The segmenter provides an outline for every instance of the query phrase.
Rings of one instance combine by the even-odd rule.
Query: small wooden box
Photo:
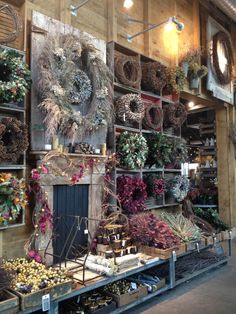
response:
[[[4,291],[3,293],[6,298],[6,300],[0,302],[0,313],[3,314],[15,314],[19,312],[19,298],[15,295],[12,293],[8,291]]]
[[[42,299],[43,295],[48,294],[50,294],[50,300],[52,301],[58,298],[63,295],[71,292],[72,288],[72,281],[67,281],[69,282],[62,283],[54,286],[54,287],[42,289],[36,292],[28,294],[23,294],[17,291],[11,291],[20,298],[20,306],[21,310],[25,310],[30,308],[34,308],[40,306],[42,303]]]
[[[177,256],[183,254],[185,251],[185,244],[183,243],[178,246],[167,249],[160,249],[152,247],[145,246],[141,246],[140,248],[140,252],[142,252],[148,255],[155,257],[159,257],[159,258],[164,260],[170,258],[171,256],[172,251],[175,251]]]

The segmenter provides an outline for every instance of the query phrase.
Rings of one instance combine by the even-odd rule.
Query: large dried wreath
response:
[[[121,56],[116,56],[115,61],[115,74],[118,80],[122,83],[128,86],[135,87],[133,88],[138,88],[140,87],[141,77],[142,75],[140,63],[133,57],[132,56],[120,55]]]
[[[116,113],[119,120],[124,121],[134,122],[138,122],[143,118],[144,112],[145,109],[144,104],[140,96],[136,94],[127,94],[120,97],[116,100]]]
[[[4,117],[0,122],[0,162],[10,162],[8,161],[16,162],[19,158],[22,153],[27,149],[29,144],[28,141],[28,132],[27,127],[24,123],[19,120],[15,118],[9,117]]]
[[[160,106],[150,103],[145,103],[145,113],[143,121],[144,126],[148,128],[149,129],[155,130],[159,130],[162,128],[163,118],[163,112]]]
[[[167,83],[167,67],[163,65],[159,62],[150,62],[142,65],[142,86],[145,90],[158,91],[162,89]]]
[[[16,10],[15,11],[14,7],[8,4],[2,3],[4,4],[0,4],[0,12],[2,13],[1,18],[1,22],[3,22],[3,28],[1,25],[0,28],[7,29],[5,25],[4,24],[4,20],[11,19],[12,19],[13,23],[13,30],[5,35],[4,32],[1,32],[0,44],[6,44],[12,42],[16,40],[20,34],[20,33],[22,30],[22,21]]]
[[[49,138],[59,133],[74,141],[76,137],[81,138],[88,133],[94,132],[102,126],[109,125],[113,119],[112,87],[111,74],[108,68],[99,55],[97,50],[92,44],[90,39],[83,34],[79,37],[72,35],[59,35],[56,37],[48,36],[45,41],[45,45],[39,59],[39,74],[38,87],[41,98],[41,102],[38,107],[45,113],[45,121],[47,128],[46,133]]]
[[[170,104],[165,108],[164,121],[164,126],[169,127],[179,128],[185,121],[187,117],[187,112],[185,107],[182,103],[178,102],[177,103],[171,104]]]

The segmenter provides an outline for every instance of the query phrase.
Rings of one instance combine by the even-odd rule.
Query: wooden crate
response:
[[[197,242],[199,245],[199,249],[201,249],[205,247],[206,246],[205,239],[203,238],[199,241],[187,242],[186,245],[186,251],[192,251],[197,249]]]
[[[185,245],[186,244],[182,243],[178,246],[163,250],[164,249],[153,248],[155,247],[141,246],[140,248],[140,252],[141,252],[148,255],[155,257],[159,257],[159,258],[164,260],[170,258],[171,256],[172,251],[175,251],[177,256],[183,254],[185,251]]]
[[[50,300],[52,301],[66,294],[71,292],[72,288],[72,281],[67,281],[69,282],[62,283],[55,286],[51,288],[46,288],[33,293],[27,294],[23,294],[19,292],[14,290],[15,291],[11,291],[20,298],[20,306],[21,310],[26,310],[32,308],[32,309],[41,305],[42,303],[42,297],[46,294],[50,294]]]
[[[19,312],[19,298],[15,295],[9,291],[3,291],[5,297],[6,295],[6,300],[0,302],[0,313],[3,314],[15,314]]]

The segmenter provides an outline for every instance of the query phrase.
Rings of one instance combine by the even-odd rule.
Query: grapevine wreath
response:
[[[19,102],[23,100],[30,86],[31,79],[30,76],[30,72],[27,63],[23,62],[22,57],[16,51],[0,48],[0,103]]]
[[[127,94],[120,97],[116,100],[116,113],[119,120],[124,121],[124,120],[130,122],[138,122],[143,118],[145,109],[144,104],[140,96],[136,94]]]
[[[149,129],[156,130],[157,130],[161,129],[163,121],[163,112],[161,108],[155,104],[147,103],[145,103],[145,113],[143,121],[144,126]]]
[[[128,176],[123,175],[117,178],[117,191],[122,207],[123,211],[128,214],[135,214],[141,211],[145,208],[145,202],[147,198],[146,185],[141,178]]]
[[[8,32],[4,37],[1,36],[0,40],[0,44],[6,44],[15,41],[18,37],[20,33],[22,30],[22,23],[21,19],[18,14],[14,7],[8,4],[2,3],[4,4],[0,4],[0,10],[2,13],[1,20],[4,21],[4,16],[6,20],[7,19],[12,19],[14,25],[13,28],[13,32],[12,30],[9,34]],[[2,29],[1,25],[0,28]]]
[[[185,79],[185,74],[181,67],[176,67],[174,68],[169,68],[167,72],[168,72],[167,77],[167,90],[170,92],[180,93],[180,91],[182,91],[184,87],[186,78]]]
[[[29,144],[28,141],[28,132],[27,127],[24,123],[17,119],[12,117],[4,117],[0,122],[0,162],[4,162],[9,161],[16,162],[22,153],[27,149]]]
[[[128,169],[132,169],[141,168],[143,167],[147,157],[148,152],[148,148],[146,139],[140,134],[136,133],[130,133],[126,131],[119,136],[117,146],[117,150],[120,161],[120,166],[121,166]]]
[[[44,121],[47,127],[46,133],[49,138],[59,133],[72,140],[78,138],[83,138],[86,134],[94,132],[101,127],[108,125],[113,121],[113,111],[111,73],[95,47],[91,42],[90,38],[82,33],[79,37],[71,34],[65,35],[61,34],[57,36],[48,36],[45,40],[45,45],[40,56],[38,61],[39,65],[38,87],[41,100],[39,107],[45,114]]]
[[[167,67],[163,65],[159,62],[150,62],[142,65],[142,86],[145,90],[158,91],[160,90],[166,85],[167,81]]]
[[[217,78],[221,84],[225,85],[230,83],[233,77],[233,67],[234,63],[233,56],[232,44],[229,37],[225,32],[221,31],[218,31],[213,37],[213,46],[212,59],[215,72]],[[218,45],[221,43],[224,47],[224,51],[225,49],[226,56],[228,63],[228,65],[226,73],[223,73],[220,67],[220,64],[218,55],[217,51]]]
[[[187,112],[185,107],[182,103],[178,102],[177,102],[173,104],[169,104],[164,110],[165,111],[164,116],[164,124],[166,127],[170,127],[179,128],[185,121],[187,117]]]
[[[115,57],[115,74],[118,80],[122,83],[131,87],[138,88],[139,88],[141,80],[142,73],[141,71],[141,67],[139,63],[134,57],[130,56],[122,55],[120,55]]]

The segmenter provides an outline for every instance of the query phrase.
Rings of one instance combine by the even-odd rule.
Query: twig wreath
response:
[[[141,178],[128,176],[123,175],[117,178],[117,191],[122,207],[123,211],[128,214],[136,214],[141,211],[145,210],[145,202],[147,198],[146,185]]]
[[[4,44],[12,42],[17,39],[19,35],[22,30],[22,23],[21,19],[18,14],[16,10],[11,5],[7,4],[0,4],[0,12],[6,15],[6,17],[12,19],[14,26],[14,28],[12,32],[8,33],[7,34],[6,36],[2,38],[1,36],[0,40],[0,44]],[[1,18],[2,20],[2,17]]]
[[[136,88],[139,88],[141,80],[142,73],[140,64],[134,57],[130,56],[122,55],[120,55],[115,57],[115,75],[120,82],[128,86]]]
[[[187,111],[185,107],[186,106],[179,102],[177,102],[173,104],[169,104],[164,110],[164,125],[165,127],[169,127],[178,128],[182,126],[182,125],[185,121],[187,117]]]
[[[176,67],[174,68],[170,68],[168,69],[167,80],[167,87],[166,87],[169,92],[174,92],[178,94],[183,90],[185,83],[186,80],[184,71],[183,70],[181,67]]]
[[[167,83],[167,67],[163,65],[159,62],[150,62],[142,65],[142,86],[145,90],[158,91],[162,89]]]
[[[163,122],[163,112],[160,106],[156,105],[157,104],[145,103],[145,113],[143,121],[143,124],[146,128],[154,130],[160,130],[162,126]]]
[[[41,99],[39,107],[45,114],[44,121],[47,127],[46,133],[49,138],[59,133],[73,141],[77,138],[83,138],[86,134],[94,132],[101,127],[108,125],[113,121],[113,111],[111,74],[108,68],[101,58],[96,49],[92,44],[90,39],[84,35],[78,37],[70,34],[65,36],[61,34],[56,37],[48,36],[45,40],[45,45],[39,58],[39,72],[38,87]]]
[[[30,76],[30,72],[27,64],[23,61],[22,57],[17,52],[13,50],[0,48],[0,103],[19,102],[23,100],[30,86],[31,80]]]
[[[177,202],[180,202],[187,196],[189,188],[189,181],[187,177],[185,176],[177,175],[179,176],[176,176],[170,180],[169,180],[167,184],[167,188],[172,195],[173,195]]]
[[[141,168],[143,167],[147,157],[148,152],[148,148],[146,139],[140,134],[136,133],[130,133],[126,131],[119,136],[117,146],[117,152],[120,160],[119,164],[123,167],[129,169],[134,169]]]
[[[136,94],[127,94],[120,97],[116,100],[116,113],[119,120],[123,121],[134,122],[138,122],[143,118],[145,109],[144,104],[140,96]]]
[[[27,127],[24,123],[17,119],[12,117],[4,117],[0,122],[0,162],[4,162],[9,161],[16,162],[26,149],[27,150],[29,144],[28,139],[28,132]]]
[[[225,85],[230,83],[233,77],[233,67],[234,63],[233,52],[232,44],[229,37],[225,32],[221,31],[218,31],[213,37],[213,50],[212,57],[213,65],[215,72],[217,78],[221,84]],[[222,44],[226,55],[227,61],[228,62],[226,71],[222,72],[220,65],[220,63],[218,53],[218,45]]]

